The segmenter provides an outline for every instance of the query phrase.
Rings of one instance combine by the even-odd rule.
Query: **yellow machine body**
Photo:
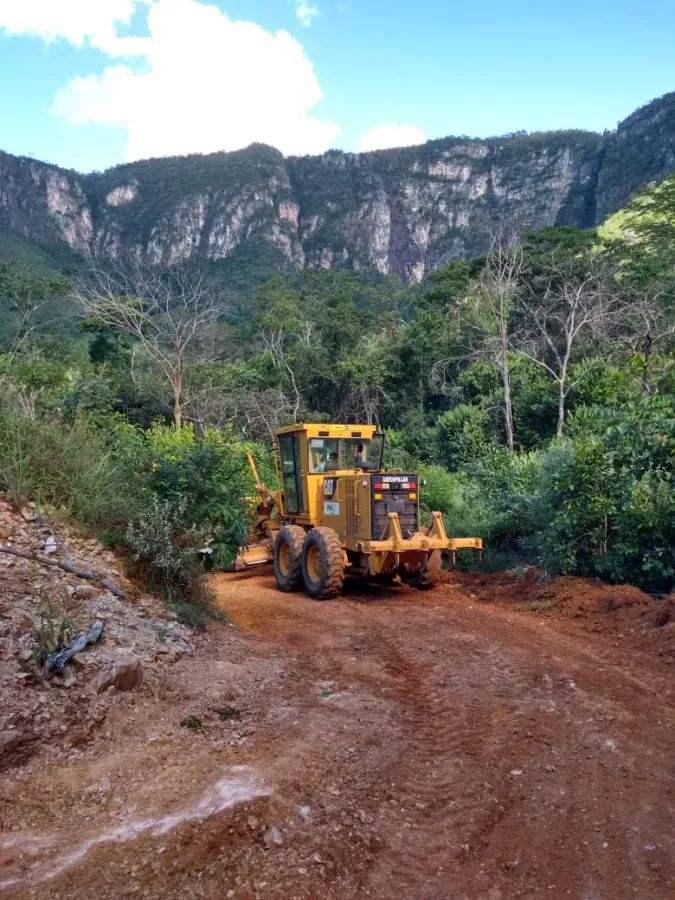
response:
[[[456,550],[467,548],[482,552],[482,540],[478,538],[452,538],[447,536],[441,514],[433,511],[429,528],[419,528],[419,493],[422,486],[419,476],[382,469],[383,437],[374,425],[322,424],[289,425],[275,434],[275,458],[280,490],[271,490],[261,483],[253,459],[249,459],[255,479],[258,503],[255,524],[249,539],[239,553],[237,569],[273,562],[275,539],[281,527],[290,523],[308,532],[312,529],[329,529],[336,534],[342,548],[345,574],[376,577],[421,570],[436,551],[450,551],[454,560]]]

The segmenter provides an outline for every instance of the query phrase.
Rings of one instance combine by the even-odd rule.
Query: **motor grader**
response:
[[[274,436],[274,454],[280,490],[273,490],[261,483],[253,457],[248,457],[255,480],[257,505],[255,523],[245,544],[239,551],[236,564],[238,570],[273,562],[277,588],[289,592],[305,588],[310,596],[320,601],[339,595],[346,575],[393,583],[397,576],[406,584],[422,589],[435,586],[441,577],[441,551],[450,551],[454,564],[457,549],[471,548],[483,553],[480,538],[448,538],[440,512],[433,512],[430,527],[420,528],[419,518],[420,477],[383,468],[384,437],[374,425],[302,424],[279,429]]]

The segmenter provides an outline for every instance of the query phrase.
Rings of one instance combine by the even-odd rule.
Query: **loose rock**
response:
[[[265,834],[263,838],[263,843],[266,849],[270,849],[274,846],[281,846],[283,843],[283,836],[280,830],[275,827],[271,827]]]

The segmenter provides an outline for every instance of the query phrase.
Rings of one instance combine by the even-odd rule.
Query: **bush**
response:
[[[157,424],[145,434],[145,439],[149,452],[148,487],[154,495],[182,511],[181,522],[184,527],[199,529],[209,537],[211,563],[219,568],[231,565],[249,530],[248,508],[244,498],[253,494],[253,481],[246,458],[246,450],[255,448],[236,439],[231,430],[208,429],[201,438],[196,436],[191,426],[186,426],[178,431],[172,426],[165,426]],[[266,462],[265,455],[258,447],[256,455],[261,463]]]
[[[552,573],[592,575],[598,554],[606,553],[609,518],[616,506],[610,492],[614,484],[609,463],[601,443],[593,437],[583,436],[574,441],[554,444],[543,460],[537,479],[531,509],[531,532],[521,544],[530,550],[536,562]]]
[[[437,425],[436,443],[438,460],[450,471],[455,471],[483,456],[487,442],[486,432],[488,421],[488,416],[485,410],[480,407],[466,404],[462,404],[440,416]]]
[[[194,529],[186,529],[182,523],[185,517],[185,504],[173,505],[168,501],[155,496],[148,510],[127,527],[126,538],[137,573],[145,578],[150,590],[160,593],[169,607],[174,609],[181,619],[193,627],[201,627],[214,615],[213,598],[198,553],[204,544],[205,536]]]
[[[570,420],[571,439],[553,445],[543,458],[532,496],[529,531],[521,537],[521,545],[533,560],[553,573],[592,575],[615,581],[629,581],[649,590],[669,592],[675,583],[675,420],[672,398],[656,397],[618,412],[595,407],[581,408]]]
[[[35,421],[14,408],[6,399],[0,398],[0,482],[19,505],[31,496],[40,504],[55,508],[96,530],[103,530],[125,525],[141,505],[137,481],[123,459],[118,456],[111,436],[97,429],[85,419],[78,420],[72,428],[50,420]]]

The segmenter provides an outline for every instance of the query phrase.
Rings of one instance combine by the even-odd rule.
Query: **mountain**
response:
[[[516,223],[522,230],[549,225],[593,226],[621,207],[636,189],[675,170],[675,91],[643,107],[605,135],[579,131],[520,134],[484,139],[447,137],[414,147],[359,154],[330,151],[320,156],[284,158],[277,150],[260,144],[237,152],[146,160],[87,175],[0,152],[0,229],[52,253],[67,248],[83,256],[119,257],[127,254],[165,265],[193,256],[205,257],[233,273],[309,268],[334,268],[395,274],[412,283],[443,262],[481,252],[499,223]]]

